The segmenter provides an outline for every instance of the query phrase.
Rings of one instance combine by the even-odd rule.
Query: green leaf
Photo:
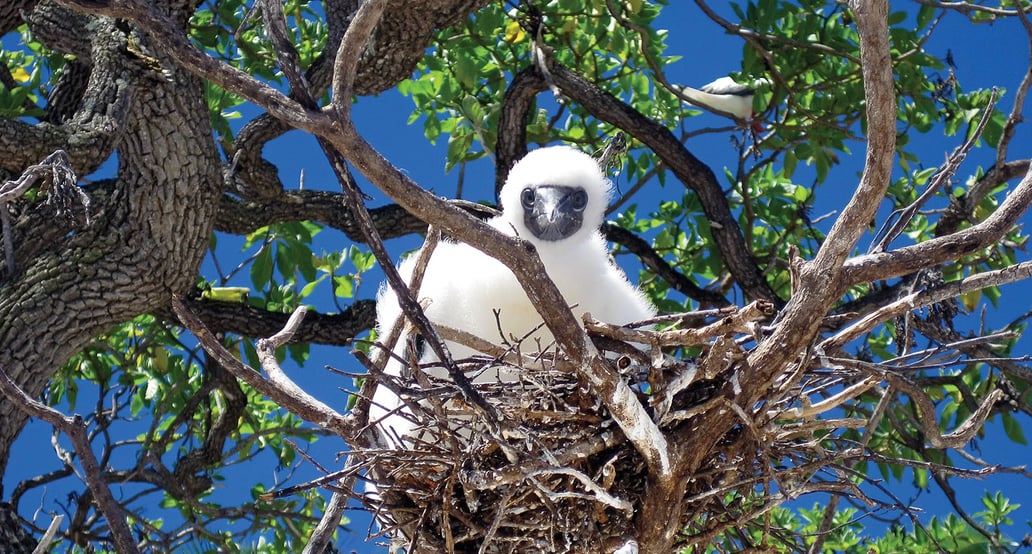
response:
[[[334,286],[334,293],[337,297],[344,298],[352,298],[354,295],[354,277],[350,276],[336,276],[333,278]]]
[[[272,282],[272,275],[274,264],[271,248],[264,248],[255,259],[251,267],[250,273],[252,282],[257,290],[265,290],[268,285]]]
[[[1003,426],[1006,434],[1009,439],[1014,442],[1021,445],[1029,445],[1024,434],[1022,425],[1012,414],[1004,412],[1001,415]]]
[[[375,266],[376,262],[375,255],[369,251],[363,251],[355,246],[349,247],[349,258],[356,271],[360,273],[370,270]]]

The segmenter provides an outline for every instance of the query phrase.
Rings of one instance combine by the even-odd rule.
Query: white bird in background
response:
[[[751,121],[755,114],[753,107],[756,89],[761,86],[768,85],[769,81],[765,79],[758,79],[750,84],[740,84],[730,77],[722,77],[698,89],[679,85],[670,86],[688,100],[691,104],[728,115],[743,121]]]
[[[571,147],[557,146],[533,150],[512,168],[500,196],[503,212],[487,222],[502,233],[519,236],[534,244],[548,274],[577,315],[589,311],[594,318],[614,324],[625,324],[654,317],[655,309],[612,261],[600,229],[613,187],[592,157]],[[507,337],[525,337],[523,352],[549,346],[554,339],[511,271],[500,262],[466,244],[441,241],[433,251],[417,296],[425,306],[425,313],[432,322],[462,330],[494,343],[500,342],[499,326]],[[370,422],[378,422],[381,433],[389,445],[401,446],[398,439],[412,436],[413,424],[402,401],[386,387],[378,386],[370,410]],[[384,338],[402,314],[395,291],[384,285],[377,298],[378,333]],[[400,376],[407,341],[403,338],[395,349],[394,358],[385,368],[386,374]],[[447,343],[455,360],[477,354],[465,346]],[[414,254],[401,263],[398,270],[408,283],[415,264]],[[515,380],[516,376],[484,371],[476,381]],[[420,363],[438,361],[431,349],[423,348]],[[427,373],[446,378],[444,369],[434,368]]]

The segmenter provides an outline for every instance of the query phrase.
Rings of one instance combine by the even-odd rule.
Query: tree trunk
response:
[[[74,1],[22,0],[0,8],[0,27],[5,33],[27,20],[35,38],[56,51],[76,54],[80,63],[68,75],[79,79],[81,98],[61,99],[61,114],[34,125],[21,120],[0,118],[0,173],[15,176],[60,148],[66,151],[77,176],[88,175],[117,152],[118,174],[93,197],[92,222],[80,228],[53,217],[44,205],[31,205],[15,224],[15,273],[0,272],[0,366],[28,394],[38,398],[59,366],[101,333],[144,313],[167,313],[171,294],[187,292],[194,284],[217,216],[224,185],[222,162],[214,141],[202,81],[148,46],[148,38],[121,20],[73,11]],[[410,75],[436,28],[457,23],[487,0],[409,1],[396,3],[378,29],[377,40],[364,51],[357,94],[376,94]],[[332,0],[325,3],[331,41],[317,70],[325,88],[337,44],[358,1]],[[11,446],[27,419],[12,403],[0,397],[0,472],[5,471]],[[182,28],[199,3],[193,0],[169,0],[161,5]],[[262,146],[286,128],[265,133],[248,146],[240,140],[232,147],[260,152]],[[81,8],[100,12],[119,8],[93,2]],[[88,84],[80,86],[88,70]]]
[[[118,149],[119,167],[113,193],[94,208],[92,224],[50,245],[31,260],[24,260],[0,289],[0,366],[30,395],[39,397],[56,369],[94,337],[120,323],[166,305],[172,292],[181,292],[192,286],[207,246],[221,189],[221,173],[200,79],[165,62],[161,65],[168,75],[144,64],[126,49],[126,36],[108,18],[97,18],[90,24],[96,31],[94,42],[104,47],[111,59],[94,59],[92,81],[103,94],[87,95],[76,121],[80,134],[113,135],[112,146]],[[11,402],[0,398],[0,471],[5,470],[11,445],[27,419]],[[126,108],[125,130],[117,135],[102,127],[113,109],[121,109]],[[72,151],[73,167],[80,174],[90,171],[90,164]],[[40,240],[36,232],[28,231],[14,247]],[[115,40],[122,48],[110,49]],[[122,89],[102,84],[118,83]],[[90,129],[92,121],[102,128]]]

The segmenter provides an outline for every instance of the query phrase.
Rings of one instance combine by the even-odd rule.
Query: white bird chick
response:
[[[600,230],[612,188],[593,158],[571,147],[557,146],[533,150],[512,168],[500,195],[503,212],[487,222],[506,235],[522,237],[534,244],[547,272],[577,316],[588,311],[597,319],[618,325],[654,317],[655,309],[612,261]],[[425,306],[425,313],[431,322],[462,330],[494,343],[500,342],[499,327],[508,339],[525,337],[523,352],[549,347],[554,339],[511,271],[501,263],[467,244],[442,241],[434,250],[425,271],[418,298]],[[378,423],[388,444],[398,445],[399,440],[412,435],[413,424],[402,401],[385,387],[377,387],[369,420]],[[385,337],[402,313],[395,291],[383,285],[377,299],[378,333]],[[394,350],[395,357],[385,368],[386,374],[401,376],[406,342],[403,338]],[[516,375],[493,371],[483,373],[474,381],[515,380]],[[449,349],[456,360],[477,354],[467,347],[448,342]],[[409,283],[416,258],[412,255],[398,266],[402,277]],[[419,356],[421,364],[438,360],[427,347]],[[448,374],[436,367],[427,372],[443,379]]]
[[[768,85],[769,81],[765,79],[758,79],[750,84],[740,84],[730,77],[722,77],[697,89],[691,87],[676,85],[670,85],[691,103],[697,106],[712,110],[745,121],[752,120],[755,114],[753,108],[756,89],[761,86]]]

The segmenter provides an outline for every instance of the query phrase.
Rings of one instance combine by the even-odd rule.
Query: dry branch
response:
[[[1032,178],[1027,177],[993,217],[974,228],[893,252],[847,259],[883,197],[891,171],[896,115],[884,2],[852,2],[860,35],[869,131],[866,168],[857,191],[813,261],[797,264],[795,296],[768,327],[758,324],[774,315],[777,299],[749,253],[713,174],[669,134],[643,132],[658,127],[571,71],[537,56],[537,72],[550,72],[552,84],[602,119],[635,129],[685,183],[699,193],[733,275],[750,296],[768,299],[726,312],[716,323],[659,332],[617,328],[586,320],[588,334],[579,326],[529,244],[500,234],[461,209],[426,192],[364,141],[350,118],[351,97],[359,59],[387,4],[381,0],[364,1],[340,43],[334,61],[332,105],[321,110],[315,103],[283,34],[278,3],[262,2],[292,90],[291,98],[193,49],[163,14],[140,0],[60,0],[83,9],[134,20],[187,69],[253,101],[286,124],[316,134],[345,190],[355,229],[371,244],[405,307],[405,315],[437,351],[451,378],[434,380],[432,372],[417,372],[420,388],[382,374],[382,368],[406,317],[389,334],[353,415],[344,416],[304,394],[276,365],[273,350],[295,332],[304,311],[295,312],[283,331],[257,345],[268,379],[236,360],[177,297],[172,307],[209,353],[242,380],[300,417],[334,431],[356,446],[343,473],[326,476],[320,485],[335,481],[339,485],[320,531],[334,527],[344,500],[361,470],[375,480],[383,498],[370,506],[389,524],[383,532],[402,531],[414,549],[538,550],[601,550],[603,545],[637,542],[644,551],[668,552],[681,539],[698,545],[799,495],[824,490],[874,503],[853,481],[852,464],[872,457],[865,444],[896,393],[903,390],[919,405],[922,432],[934,448],[955,448],[967,441],[1004,394],[996,389],[977,405],[974,416],[949,434],[934,433],[934,406],[921,386],[887,369],[840,358],[840,348],[885,319],[975,288],[1028,276],[1027,264],[916,292],[882,308],[814,347],[822,321],[848,285],[894,276],[974,251],[1009,230],[1028,202]],[[478,337],[431,325],[381,248],[375,225],[347,172],[344,157],[408,212],[499,260],[512,270],[557,340],[560,354],[531,356],[524,349],[500,347]],[[401,398],[433,400],[410,404],[419,425],[415,448],[395,451],[362,440],[366,406],[375,386],[388,386]],[[874,413],[866,417],[834,417],[836,411],[884,381],[890,385]],[[517,383],[471,385],[470,376],[504,366],[521,375]],[[528,89],[511,91],[526,106],[546,79],[528,70],[516,78]],[[443,347],[445,340],[467,345],[487,355],[452,361]],[[651,346],[650,355],[621,356],[621,349],[599,337]],[[669,358],[661,348],[703,347],[699,362]],[[519,140],[500,145],[500,171],[526,143]],[[860,445],[827,431],[867,427]],[[723,305],[721,296],[685,287],[699,298]],[[773,463],[784,458],[795,462],[788,470]],[[309,550],[319,550],[324,533],[311,542]],[[634,365],[642,357],[647,373]],[[589,515],[574,522],[568,514]],[[741,502],[725,502],[733,492]]]
[[[855,257],[845,262],[843,269],[844,284],[850,285],[888,279],[945,263],[975,252],[996,242],[1010,230],[1032,202],[1032,167],[1022,180],[997,209],[983,221],[973,226],[946,236],[940,236],[917,244],[892,251]]]
[[[179,297],[174,295],[171,300],[173,309],[184,326],[194,334],[206,352],[229,372],[284,408],[307,421],[330,430],[342,437],[354,438],[358,436],[358,430],[352,421],[310,395],[299,387],[282,372],[273,356],[263,358],[264,369],[273,368],[268,379],[236,358],[183,303]],[[303,316],[304,308],[296,310],[285,332],[290,334]]]
[[[131,553],[140,552],[127,521],[127,515],[123,507],[112,495],[100,464],[93,451],[84,421],[79,415],[67,416],[29,396],[16,385],[2,368],[0,368],[0,391],[6,399],[28,415],[46,421],[69,438],[78,457],[84,473],[82,477],[99,509],[107,521],[113,541],[120,552]]]

